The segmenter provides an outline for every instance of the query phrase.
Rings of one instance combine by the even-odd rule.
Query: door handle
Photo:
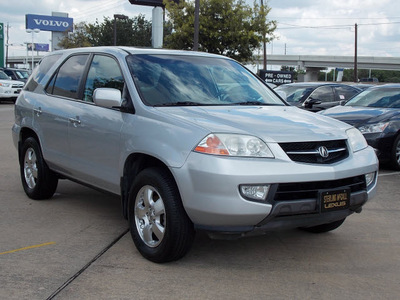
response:
[[[34,111],[34,113],[37,114],[35,115],[39,117],[42,113],[42,111],[41,107],[37,107],[39,108],[35,108]]]
[[[74,125],[75,127],[81,124],[81,119],[80,121],[79,117],[75,117],[77,118],[70,118],[68,119],[70,123]]]

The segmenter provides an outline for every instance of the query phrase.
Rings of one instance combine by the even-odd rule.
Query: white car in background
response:
[[[15,102],[16,99],[24,86],[24,82],[13,80],[10,79],[4,72],[0,70],[0,101],[3,100],[12,100]]]

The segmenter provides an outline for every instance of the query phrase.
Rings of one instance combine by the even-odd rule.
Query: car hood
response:
[[[157,108],[159,111],[184,121],[203,128],[210,132],[219,133],[233,133],[253,135],[261,138],[267,142],[288,142],[313,141],[339,139],[348,139],[345,130],[351,127],[342,122],[293,107],[289,106],[238,106],[200,107],[169,107]]]
[[[347,123],[356,127],[365,124],[371,123],[375,123],[387,120],[396,115],[400,114],[400,109],[390,108],[375,108],[371,107],[351,106],[337,106],[321,112],[321,114],[332,117]]]

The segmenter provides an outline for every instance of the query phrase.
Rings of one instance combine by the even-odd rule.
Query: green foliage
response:
[[[253,8],[246,4],[244,0],[200,0],[199,35],[199,51],[207,52],[225,55],[241,61],[250,61],[256,49],[259,49],[264,37],[266,42],[274,38],[273,33],[276,27],[276,21],[271,21],[267,22],[267,16],[270,11],[268,6],[260,7],[255,3]],[[194,14],[195,8],[194,1],[182,1],[178,4],[170,0],[164,0],[165,5],[171,28],[171,33],[165,37],[164,47],[169,48],[189,50],[193,49],[194,27]]]
[[[92,46],[92,45],[89,40],[89,36],[87,32],[87,26],[84,21],[79,23],[75,24],[74,25],[74,32],[72,33],[68,33],[68,36],[61,40],[58,46],[65,49],[71,48],[84,47],[88,47]]]
[[[105,17],[101,24],[97,19],[95,23],[89,24],[82,22],[74,25],[74,32],[69,33],[67,37],[62,40],[59,44],[60,47],[67,48],[85,47],[94,46],[109,46],[113,45],[114,25],[114,19]],[[136,17],[127,19],[126,20],[116,19],[117,35],[117,45],[132,46],[143,46],[147,47],[151,46],[151,22],[147,21],[143,15],[140,15]]]

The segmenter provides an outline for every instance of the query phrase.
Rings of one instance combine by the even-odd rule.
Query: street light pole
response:
[[[38,29],[26,29],[26,30],[27,33],[31,33],[32,39],[31,49],[32,53],[32,64],[31,69],[33,72],[34,66],[34,33],[38,33],[41,31]]]
[[[355,43],[354,60],[354,82],[358,82],[358,73],[357,58],[358,54],[357,53],[357,47],[358,49],[357,41],[358,37],[357,36],[358,27],[356,22],[355,24]]]
[[[113,33],[113,45],[116,46],[117,44],[117,33],[116,20],[119,19],[124,20],[129,18],[128,16],[121,14],[114,14],[114,22],[113,26],[114,24]]]

